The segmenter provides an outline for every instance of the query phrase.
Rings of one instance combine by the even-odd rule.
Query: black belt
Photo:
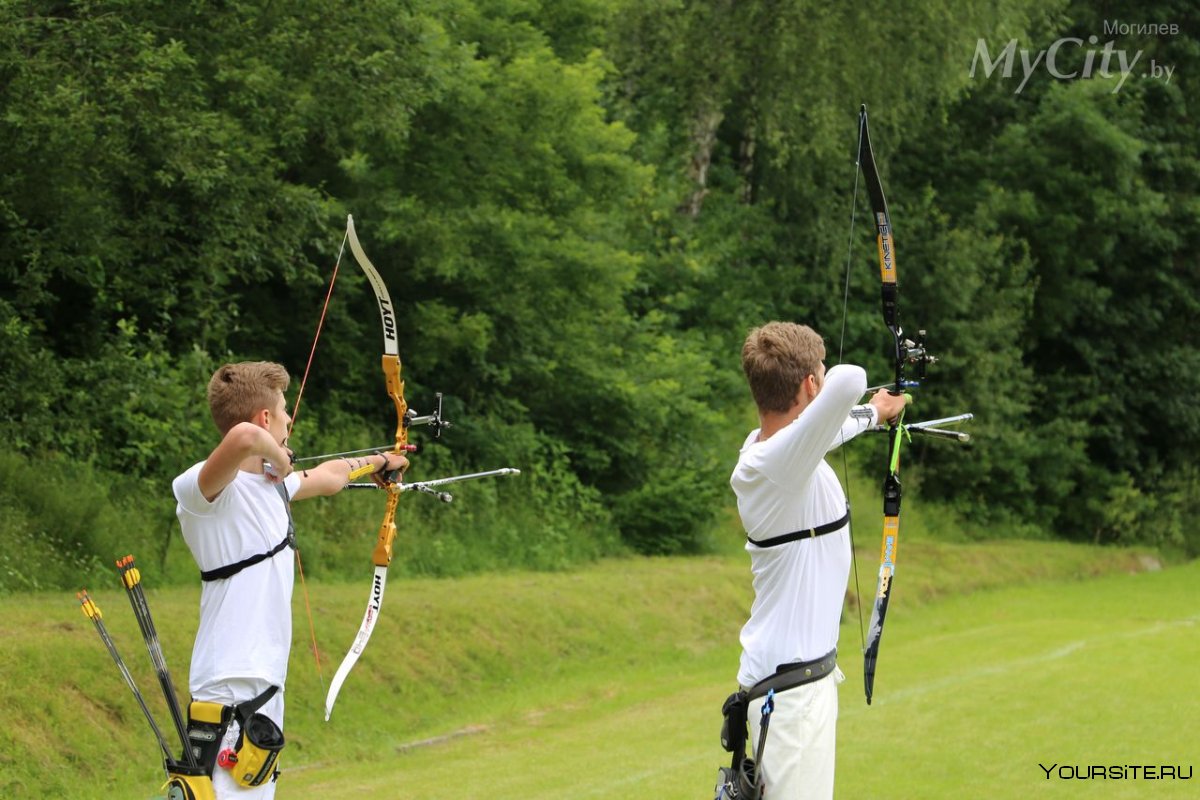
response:
[[[795,662],[779,665],[775,673],[750,687],[746,691],[749,701],[764,696],[773,689],[776,693],[822,679],[832,672],[836,667],[837,650],[835,648],[819,659],[803,662]]]
[[[779,535],[765,540],[754,540],[747,534],[747,541],[761,548],[769,548],[798,540],[815,538],[840,529],[850,522],[850,512],[848,508],[846,512],[840,519],[812,528]]]

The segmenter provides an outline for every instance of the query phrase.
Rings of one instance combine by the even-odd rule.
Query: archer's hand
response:
[[[273,484],[280,483],[290,474],[294,471],[294,452],[285,445],[279,445],[279,454],[273,457],[264,460],[264,473],[268,481]]]
[[[880,389],[870,399],[869,404],[875,407],[878,413],[878,419],[881,424],[891,423],[898,417],[912,397],[906,394],[894,395],[885,389]]]
[[[385,488],[390,485],[402,481],[403,472],[409,467],[409,460],[402,455],[391,453],[379,453],[383,460],[379,468],[371,476],[372,480],[381,488]]]

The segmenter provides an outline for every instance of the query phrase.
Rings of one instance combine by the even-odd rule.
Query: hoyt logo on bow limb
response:
[[[360,656],[369,640],[372,630],[380,612],[384,590],[384,582],[377,573],[373,579],[373,587],[372,598],[369,602],[362,626],[351,648],[351,652]]]
[[[377,298],[383,329],[383,333],[385,340],[395,342],[397,341],[397,325],[393,308],[392,308],[390,299],[382,298]]]
[[[377,574],[373,579],[373,588],[371,601],[368,605],[367,613],[373,621],[377,616],[381,608],[384,586],[383,581]]]

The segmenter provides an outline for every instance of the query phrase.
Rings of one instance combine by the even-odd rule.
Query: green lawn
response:
[[[738,650],[735,636],[751,599],[744,555],[708,558],[611,560],[573,573],[488,575],[452,580],[395,581],[389,588],[375,637],[344,687],[331,723],[322,721],[323,690],[307,646],[307,626],[299,591],[280,798],[618,798],[645,793],[660,799],[709,797],[722,754],[718,742],[721,702],[732,688]],[[1193,780],[1048,780],[1040,765],[1172,765],[1192,769],[1200,759],[1196,665],[1200,660],[1196,595],[1200,564],[1131,574],[1148,562],[1135,552],[1030,542],[954,545],[912,542],[904,554],[882,646],[873,707],[863,702],[857,614],[852,610],[843,631],[838,797],[1191,797],[1199,784]],[[151,798],[160,784],[153,740],[94,631],[68,594],[0,598],[0,700],[9,724],[0,727],[0,797]],[[368,569],[362,585],[310,586],[326,682],[347,648],[366,602]],[[196,588],[151,589],[148,596],[178,686],[186,685],[186,662],[195,624]],[[93,591],[111,631],[165,730],[169,725],[126,601],[118,589]]]
[[[1200,662],[1200,615],[1193,603],[1200,564],[1161,572],[988,591],[908,610],[899,599],[886,631],[873,706],[863,702],[857,624],[843,629],[843,669],[837,796],[851,798],[1195,797],[1200,787],[1196,780],[1064,780],[1038,767],[1102,765],[1177,765],[1189,770],[1200,762],[1196,665]],[[719,705],[730,687],[729,664],[737,649],[723,649],[671,669],[638,664],[622,679],[612,676],[515,718],[444,741],[408,749],[389,748],[371,765],[323,764],[289,774],[288,797],[352,798],[366,795],[441,798],[617,798],[644,793],[663,800],[710,797],[721,753],[717,744]]]

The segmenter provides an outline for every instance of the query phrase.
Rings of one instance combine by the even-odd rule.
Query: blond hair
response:
[[[773,321],[749,331],[742,349],[742,367],[759,411],[786,412],[793,406],[805,377],[816,372],[825,356],[825,346],[820,336],[810,327],[788,322]]]
[[[274,409],[276,401],[276,393],[286,391],[290,381],[289,375],[284,367],[276,363],[259,361],[227,364],[217,369],[207,386],[207,396],[213,421],[223,436],[236,424],[250,420],[261,408]]]

